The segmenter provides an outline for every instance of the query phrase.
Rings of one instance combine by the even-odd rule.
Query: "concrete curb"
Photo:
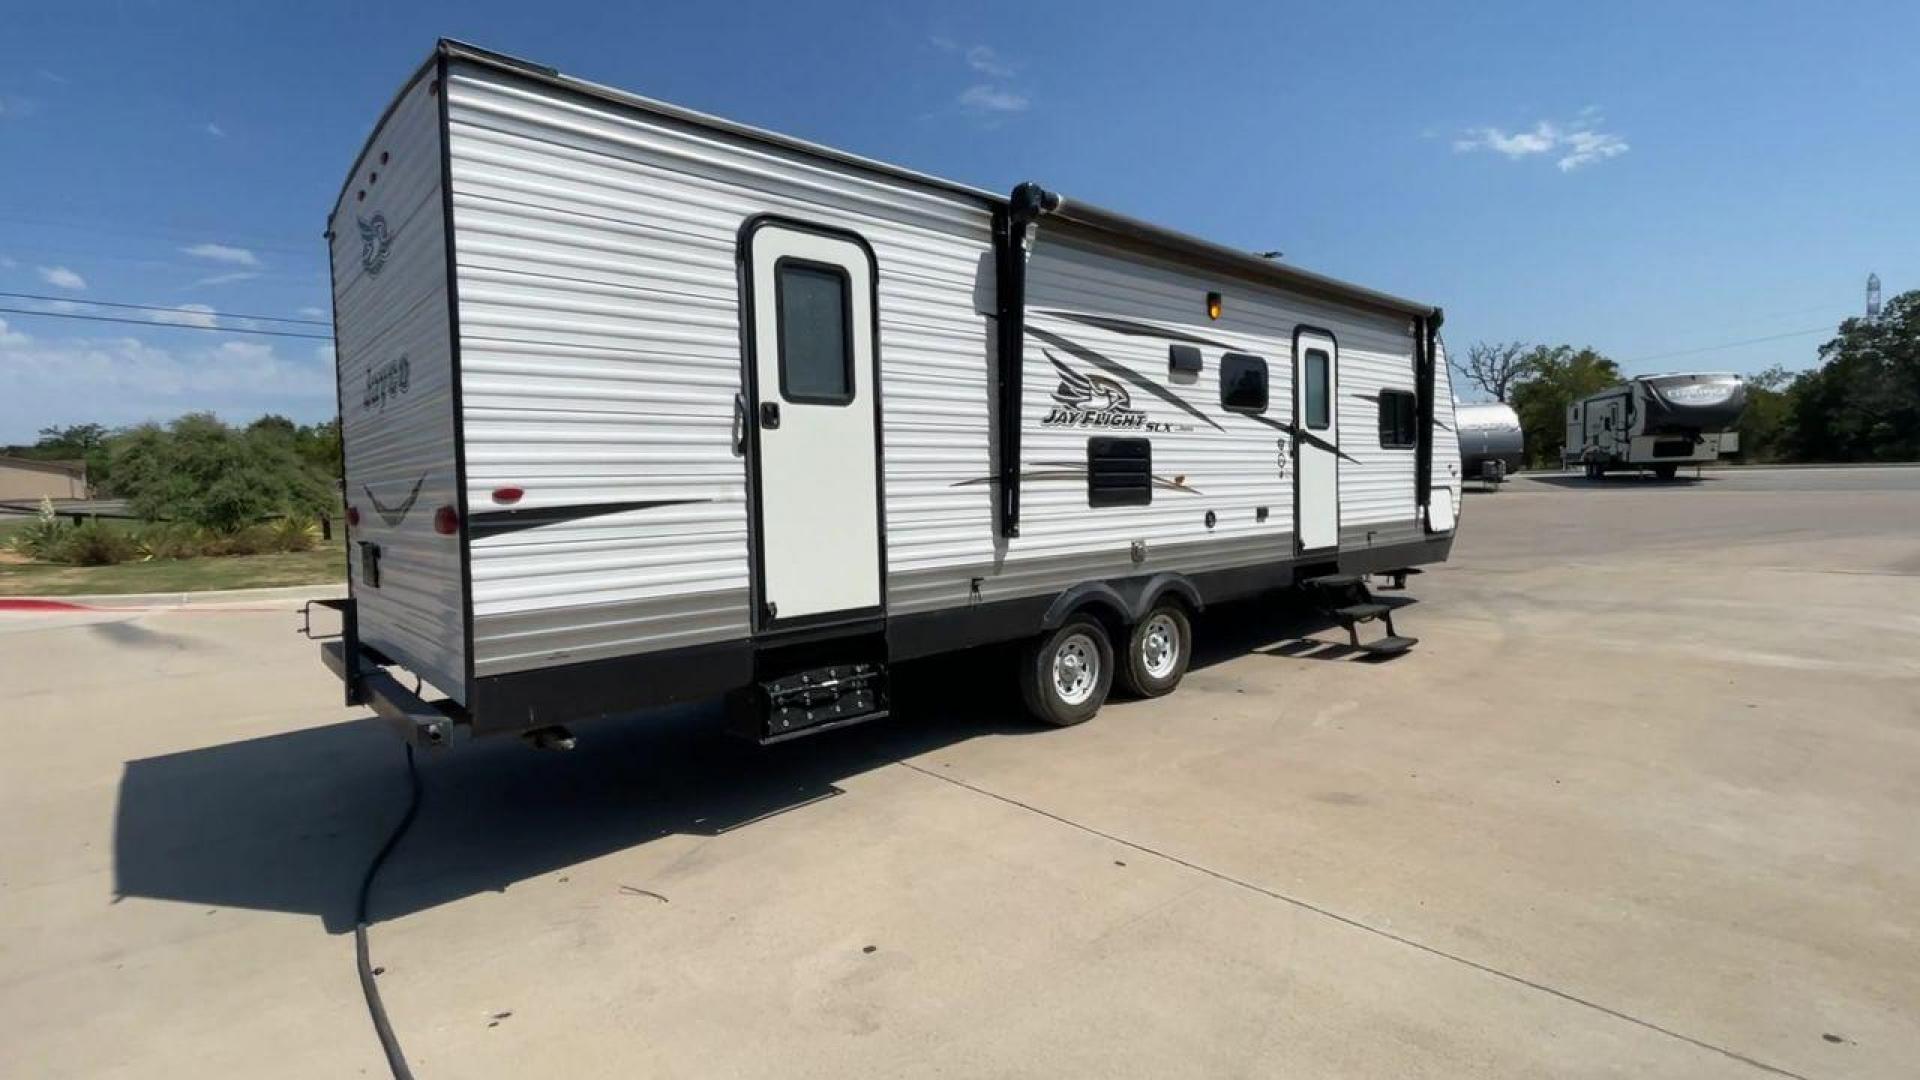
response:
[[[105,594],[0,597],[0,611],[55,611],[206,606],[277,601],[299,601],[340,597],[346,594],[345,581],[333,584],[173,593]]]

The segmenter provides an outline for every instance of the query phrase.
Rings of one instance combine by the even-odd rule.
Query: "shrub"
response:
[[[10,538],[9,545],[16,552],[34,559],[50,560],[53,552],[67,531],[54,514],[50,500],[43,498],[40,509],[34,521],[18,531]]]
[[[309,517],[295,514],[284,517],[268,525],[273,537],[272,551],[297,552],[311,550],[316,546],[318,539],[317,521]]]
[[[134,537],[141,558],[148,561],[191,558],[202,554],[206,541],[201,531],[190,526],[173,523],[152,523],[135,530]]]
[[[59,540],[44,558],[57,562],[83,566],[111,565],[133,559],[139,552],[139,548],[131,534],[125,529],[97,521],[86,521],[73,528],[63,530]]]
[[[254,525],[230,531],[204,533],[200,554],[212,556],[255,555],[275,550],[276,537],[273,528],[267,525]]]

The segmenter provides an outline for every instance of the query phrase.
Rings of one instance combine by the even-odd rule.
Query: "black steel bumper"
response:
[[[450,701],[428,702],[402,684],[388,668],[391,660],[358,640],[355,600],[347,599],[315,601],[310,605],[332,608],[341,613],[341,636],[321,643],[322,662],[343,681],[345,706],[366,706],[390,723],[405,740],[417,747],[441,746],[450,742],[458,715]],[[310,617],[305,631],[312,637]]]

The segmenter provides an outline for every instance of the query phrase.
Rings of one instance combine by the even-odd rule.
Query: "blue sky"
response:
[[[328,301],[321,227],[333,192],[383,105],[441,35],[459,37],[603,82],[1000,191],[1025,180],[1235,246],[1280,249],[1295,264],[1445,305],[1452,348],[1485,338],[1594,345],[1633,371],[1811,365],[1820,332],[1677,357],[1684,351],[1829,326],[1860,309],[1866,272],[1878,271],[1889,295],[1920,285],[1920,88],[1910,51],[1920,36],[1920,5],[1707,3],[1609,4],[878,4],[822,14],[800,4],[538,4],[485,0],[459,4],[14,4],[0,42],[0,291],[184,309],[163,319],[233,326],[198,309],[325,320]],[[314,421],[334,409],[326,342],[0,314],[0,442],[22,440],[49,423],[127,423],[206,407],[238,420],[271,410]],[[67,311],[147,317],[138,311],[66,306]],[[325,333],[325,326],[279,323],[289,333]],[[0,308],[55,306],[0,296]]]

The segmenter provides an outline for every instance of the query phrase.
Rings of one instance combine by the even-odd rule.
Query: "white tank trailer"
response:
[[[1698,465],[1738,452],[1737,424],[1746,402],[1746,385],[1739,375],[1721,372],[1640,376],[1569,405],[1564,465],[1580,464],[1589,478],[1598,479],[1610,470],[1650,470],[1662,480],[1672,479],[1682,465]]]
[[[1491,486],[1499,485],[1510,474],[1524,466],[1524,442],[1521,424],[1516,412],[1503,402],[1456,405],[1456,426],[1462,465],[1462,479],[1477,479]]]

